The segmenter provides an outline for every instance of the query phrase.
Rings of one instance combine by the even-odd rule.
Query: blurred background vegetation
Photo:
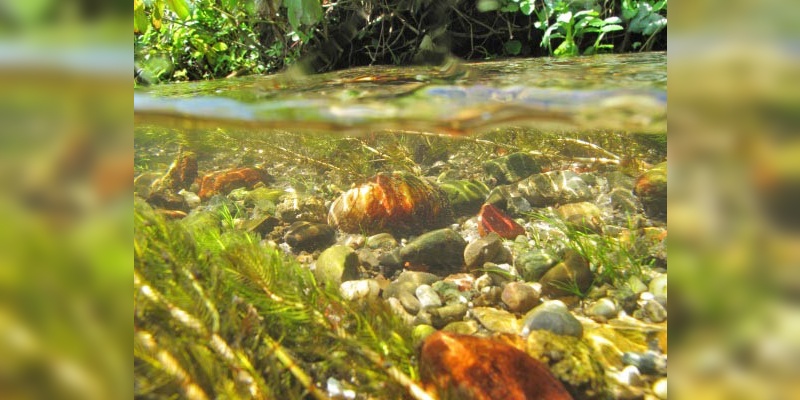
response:
[[[275,72],[302,58],[310,73],[363,65],[384,64],[439,63],[450,53],[462,59],[472,60],[520,56],[572,56],[596,53],[667,50],[667,0],[366,0],[134,0],[134,39],[137,76],[147,82],[207,79],[237,75]]]

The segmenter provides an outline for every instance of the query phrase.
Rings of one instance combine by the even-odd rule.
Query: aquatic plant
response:
[[[414,383],[419,375],[412,364],[413,346],[408,328],[381,302],[346,302],[339,296],[338,288],[319,285],[310,272],[275,249],[262,246],[254,235],[231,229],[212,220],[208,223],[185,224],[180,221],[166,221],[138,198],[135,202],[134,255],[134,361],[135,395],[153,398],[172,398],[178,395],[192,399],[221,398],[328,398],[321,384],[333,378],[367,396],[425,398],[426,393]]]

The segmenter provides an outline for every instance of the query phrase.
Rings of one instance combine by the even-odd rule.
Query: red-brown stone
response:
[[[218,194],[226,194],[236,188],[245,187],[250,190],[259,182],[267,183],[271,181],[271,177],[266,171],[256,168],[240,168],[216,172],[206,175],[202,179],[198,195],[204,200]]]
[[[525,231],[523,227],[516,222],[501,210],[492,204],[486,203],[481,208],[478,218],[478,230],[480,235],[484,236],[491,232],[495,232],[504,239],[513,239],[520,235],[524,235]]]
[[[524,352],[510,345],[496,340],[444,332],[440,331],[432,334],[426,338],[421,349],[420,364],[421,381],[427,390],[440,393],[443,398],[486,400],[502,399],[509,400],[563,400],[572,398],[558,379],[554,377],[547,367]]]

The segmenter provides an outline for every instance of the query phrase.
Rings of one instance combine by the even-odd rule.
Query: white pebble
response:
[[[340,291],[343,297],[348,300],[353,300],[372,299],[377,298],[380,290],[378,283],[372,279],[362,279],[364,280],[345,281],[340,286]]]
[[[422,309],[441,307],[442,305],[441,299],[434,289],[429,285],[419,285],[415,291],[416,296],[420,303]]]
[[[668,396],[667,390],[668,384],[667,378],[661,378],[654,383],[652,388],[653,392],[658,398],[662,400],[667,400]]]

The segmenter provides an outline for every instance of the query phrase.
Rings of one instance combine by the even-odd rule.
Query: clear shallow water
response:
[[[576,131],[599,130],[615,130],[640,133],[664,133],[666,129],[666,53],[629,54],[566,59],[536,59],[457,64],[439,68],[424,67],[402,68],[381,66],[360,68],[312,76],[290,74],[250,77],[208,82],[165,85],[134,93],[134,111],[137,125],[154,124],[165,126],[198,128],[237,127],[358,134],[395,130],[458,135],[478,133],[494,128],[512,126]]]

